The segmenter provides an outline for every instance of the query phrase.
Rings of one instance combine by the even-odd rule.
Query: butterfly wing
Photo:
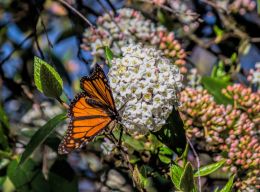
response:
[[[104,108],[102,103],[89,97],[87,93],[79,93],[72,102],[70,106],[69,114],[70,120],[69,127],[67,131],[65,136],[59,146],[58,151],[59,154],[65,154],[70,152],[75,149],[79,148],[85,143],[90,141],[98,134],[108,126],[113,120],[110,113]],[[88,103],[88,100],[93,101]]]
[[[91,76],[86,76],[82,78],[80,83],[81,89],[82,89],[87,92],[88,95],[92,98],[96,99],[105,105],[113,111],[116,112],[116,108],[114,102],[111,90],[106,77],[102,69],[99,65],[96,65],[95,71],[93,72]]]

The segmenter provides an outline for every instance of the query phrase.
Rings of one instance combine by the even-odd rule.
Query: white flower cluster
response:
[[[255,69],[251,69],[249,72],[248,77],[247,75],[247,79],[250,83],[255,84],[258,91],[260,90],[260,64],[259,62],[255,64]]]
[[[152,48],[144,48],[140,45],[130,45],[122,48],[123,56],[122,58],[117,58],[112,60],[112,66],[109,72],[108,76],[110,80],[110,84],[117,108],[122,118],[122,122],[131,133],[145,134],[149,131],[159,131],[165,123],[174,106],[179,106],[178,94],[181,88],[182,84],[181,85],[182,76],[176,66],[172,64],[170,60],[164,58],[162,52]]]
[[[188,74],[187,75],[187,87],[190,87],[198,90],[202,90],[203,88],[201,84],[201,75],[199,74],[197,69],[195,68],[191,68],[193,69],[190,69]]]
[[[97,63],[98,60],[103,60],[104,56],[103,46],[108,46],[112,51],[116,55],[121,55],[121,47],[131,44],[141,43],[145,46],[151,47],[152,46],[161,50],[165,56],[171,58],[174,62],[174,64],[178,65],[182,73],[186,73],[185,60],[186,54],[181,45],[175,37],[174,32],[169,32],[166,28],[155,23],[150,20],[145,18],[140,12],[133,9],[128,8],[118,9],[118,15],[114,15],[112,12],[109,14],[107,13],[102,16],[98,17],[97,22],[97,26],[95,30],[87,29],[85,33],[84,32],[83,42],[81,45],[82,50],[90,51],[94,58],[93,64]]]
[[[105,46],[109,46],[116,55],[121,53],[120,47],[133,43],[140,39],[141,40],[150,40],[159,42],[159,38],[154,35],[155,31],[161,29],[156,29],[154,23],[150,20],[146,20],[139,12],[129,8],[118,9],[118,16],[114,16],[112,12],[109,14],[105,14],[101,17],[98,18],[97,22],[98,26],[96,31],[91,30],[87,29],[84,35],[85,38],[82,40],[86,43],[90,43],[88,48],[92,51],[92,55],[99,55],[103,54],[103,50],[99,48]],[[162,30],[166,30],[164,27]]]

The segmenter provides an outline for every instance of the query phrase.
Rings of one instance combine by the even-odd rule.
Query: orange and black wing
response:
[[[99,65],[96,65],[96,67],[94,71],[90,76],[86,76],[81,79],[80,83],[81,89],[82,89],[92,98],[96,99],[105,105],[113,111],[114,111],[115,113],[116,109],[113,98],[112,93],[105,74],[104,73],[102,69]]]
[[[114,119],[111,118],[111,114],[103,106],[103,104],[96,100],[91,98],[85,93],[79,93],[71,103],[69,112],[70,124],[65,136],[59,146],[58,151],[59,154],[65,154],[70,152],[75,149],[80,148],[84,144],[90,141],[98,134],[106,128]]]

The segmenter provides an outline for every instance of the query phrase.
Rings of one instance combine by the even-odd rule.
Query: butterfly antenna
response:
[[[132,98],[130,99],[128,99],[119,109],[118,111],[120,114],[121,110],[123,110],[123,109],[128,102],[132,99],[134,99]],[[140,99],[139,97],[137,101],[140,101],[141,100],[143,96],[140,97]]]

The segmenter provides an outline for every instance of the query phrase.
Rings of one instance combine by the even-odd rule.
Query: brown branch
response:
[[[84,16],[72,6],[70,4],[63,0],[58,0],[58,2],[59,2],[63,5],[68,8],[82,19],[93,29],[95,29],[94,25]]]
[[[165,10],[173,14],[177,17],[179,17],[181,15],[191,16],[194,17],[194,20],[199,18],[200,15],[194,12],[183,12],[176,10],[172,9],[172,8],[162,4],[157,4],[150,0],[139,0],[139,1],[152,4]]]
[[[234,35],[244,40],[246,39],[250,39],[250,37],[243,31],[239,28],[235,20],[229,15],[228,16],[228,12],[220,6],[218,6],[215,2],[208,0],[203,0],[201,1],[209,5],[215,9],[219,16],[225,28],[234,33]]]
[[[110,135],[106,134],[105,135],[116,147],[119,151],[124,160],[124,162],[127,162],[128,166],[128,167],[130,170],[132,174],[134,172],[134,168],[132,164],[129,161],[129,159],[127,151],[126,151],[121,147],[123,146],[119,146],[118,143],[117,139],[115,137],[111,131],[111,134]],[[134,184],[134,186],[138,187],[139,186],[137,181],[136,181],[134,177],[132,177],[132,180]],[[141,189],[140,189],[141,191],[143,190]]]

